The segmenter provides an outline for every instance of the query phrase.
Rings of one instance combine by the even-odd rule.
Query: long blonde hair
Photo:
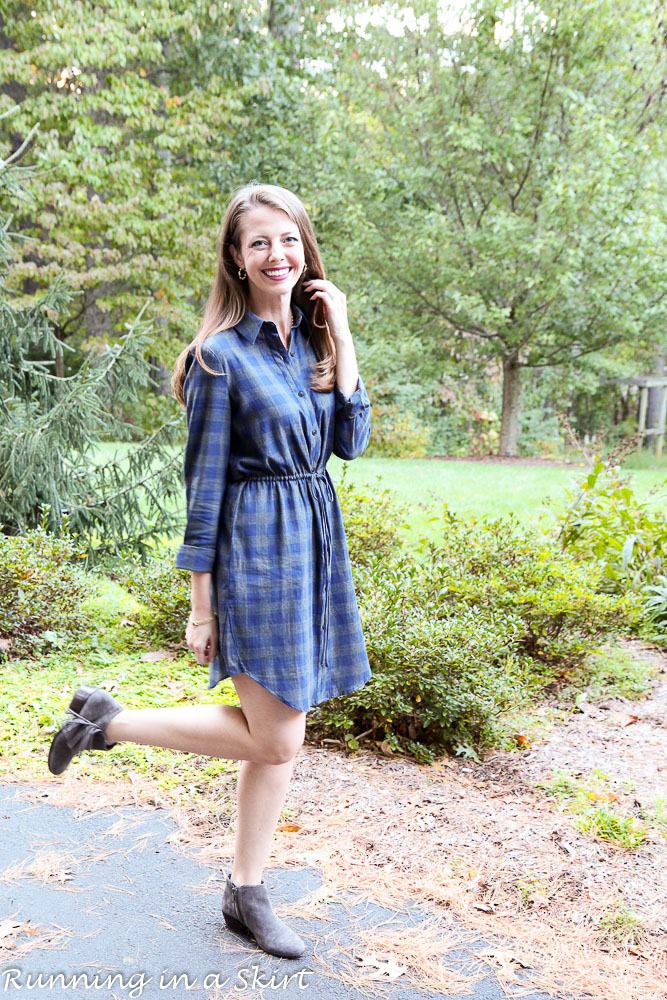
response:
[[[292,302],[297,304],[307,318],[310,327],[312,344],[318,359],[311,372],[311,387],[316,391],[332,391],[335,381],[336,357],[335,346],[324,317],[324,310],[320,298],[313,302],[304,294],[303,279],[326,278],[317,242],[309,216],[300,199],[287,189],[271,184],[251,184],[238,189],[231,199],[225,212],[216,241],[216,272],[197,335],[177,357],[171,379],[172,392],[181,405],[185,406],[183,387],[187,356],[194,345],[197,360],[208,373],[220,375],[225,373],[213,371],[203,361],[201,350],[206,339],[213,334],[234,327],[242,318],[248,305],[248,282],[238,277],[238,267],[231,253],[231,247],[241,252],[241,223],[245,212],[258,205],[263,205],[286,212],[298,227],[304,248],[307,276],[302,274],[292,292]]]

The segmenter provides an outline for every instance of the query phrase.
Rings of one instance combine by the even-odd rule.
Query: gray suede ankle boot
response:
[[[296,932],[292,931],[273,911],[263,879],[261,884],[236,886],[228,873],[222,900],[222,912],[227,927],[248,936],[253,936],[261,949],[267,953],[286,958],[298,958],[306,949],[306,945]]]
[[[108,750],[116,746],[116,742],[108,743],[105,738],[104,731],[109,722],[125,708],[108,693],[99,687],[89,686],[82,686],[77,689],[66,712],[71,718],[65,721],[52,739],[48,757],[48,767],[52,774],[61,774],[68,766],[74,756],[86,749]]]

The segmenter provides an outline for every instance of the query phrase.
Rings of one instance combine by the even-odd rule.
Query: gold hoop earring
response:
[[[238,276],[240,280],[244,280],[247,276],[247,271],[243,268],[239,268],[238,271]]]

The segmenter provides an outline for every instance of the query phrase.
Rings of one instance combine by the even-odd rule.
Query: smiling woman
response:
[[[310,219],[295,194],[271,184],[239,189],[226,210],[219,235],[216,273],[199,332],[177,359],[172,382],[176,397],[185,406],[188,430],[184,466],[188,519],[175,567],[190,570],[192,612],[184,635],[199,664],[209,664],[209,689],[231,676],[242,707],[215,705],[126,711],[99,688],[82,687],[71,704],[76,716],[56,734],[59,774],[79,749],[111,749],[116,742],[130,742],[243,761],[238,778],[238,816],[234,859],[221,902],[226,925],[254,937],[261,948],[280,957],[297,957],[306,949],[303,940],[274,914],[262,878],[310,707],[361,688],[372,676],[355,593],[340,504],[326,465],[332,454],[349,461],[364,453],[370,439],[370,402],[357,367],[344,294],[326,278]]]

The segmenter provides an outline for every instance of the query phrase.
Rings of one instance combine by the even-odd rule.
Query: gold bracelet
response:
[[[191,618],[191,624],[194,626],[199,626],[211,622],[217,618],[217,616],[214,612],[213,616],[203,619],[200,621],[196,621]]]

